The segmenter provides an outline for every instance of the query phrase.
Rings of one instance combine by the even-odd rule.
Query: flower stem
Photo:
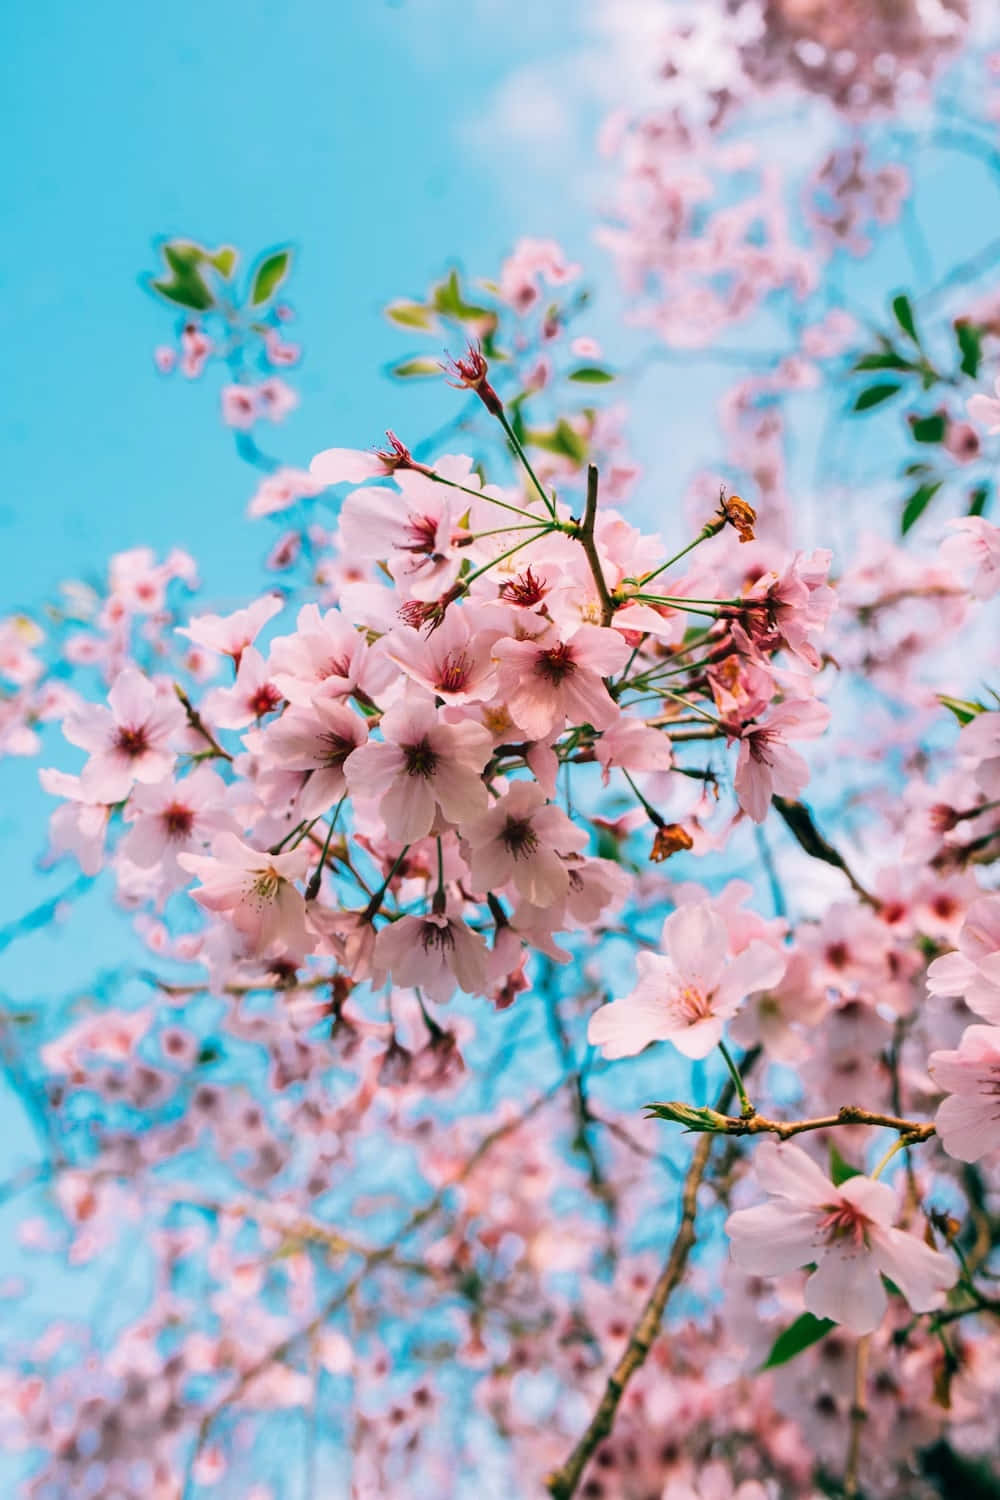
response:
[[[756,1112],[750,1099],[738,1068],[724,1041],[720,1040],[718,1044],[719,1049],[724,1059],[738,1096],[741,1108],[741,1115],[745,1118],[751,1118]]]

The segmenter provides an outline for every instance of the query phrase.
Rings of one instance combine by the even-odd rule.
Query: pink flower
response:
[[[961,996],[970,1009],[992,1024],[1000,1025],[1000,895],[981,896],[970,905],[958,939],[958,951],[943,955],[932,962],[927,971],[927,988],[930,995],[950,997]]]
[[[303,773],[304,784],[297,800],[297,813],[307,819],[320,816],[333,807],[346,790],[344,767],[347,757],[367,740],[367,727],[359,715],[350,711],[341,701],[316,697],[311,707],[291,707],[259,734],[251,748],[260,755],[264,777],[272,769]]]
[[[960,575],[971,574],[969,589],[976,598],[987,599],[1000,592],[1000,529],[980,516],[967,516],[948,522],[948,530],[952,533],[941,543],[940,556],[943,563]]]
[[[733,1260],[743,1271],[760,1275],[779,1275],[815,1262],[816,1266],[805,1285],[804,1304],[814,1316],[842,1323],[859,1336],[872,1332],[880,1324],[888,1303],[881,1276],[889,1277],[918,1313],[940,1307],[957,1278],[957,1266],[949,1257],[928,1247],[921,1239],[892,1227],[896,1209],[895,1194],[889,1185],[856,1175],[836,1187],[804,1151],[792,1145],[768,1143],[758,1148],[754,1166],[759,1183],[776,1201],[732,1213],[726,1223]]]
[[[463,509],[443,488],[426,481],[410,496],[382,487],[368,487],[354,492],[344,501],[340,518],[342,548],[346,555],[365,560],[384,560],[394,580],[411,597],[425,601],[438,599],[455,582],[462,558],[453,545],[453,536]]]
[[[272,712],[283,702],[283,695],[271,679],[269,668],[258,650],[251,646],[244,649],[240,658],[236,680],[232,688],[219,688],[207,694],[204,701],[204,710],[213,723],[227,729],[242,729]]]
[[[259,405],[255,391],[250,387],[238,384],[228,384],[222,388],[220,395],[223,423],[240,431],[249,431],[261,414]]]
[[[270,594],[255,601],[245,608],[226,616],[208,614],[192,618],[186,627],[177,626],[177,632],[208,650],[230,656],[238,666],[243,652],[256,638],[265,623],[281,611],[284,602],[279,594]]]
[[[284,381],[277,377],[271,377],[257,384],[254,390],[260,416],[276,423],[283,421],[286,416],[298,406],[299,398],[295,391]]]
[[[728,937],[726,923],[707,901],[678,907],[665,921],[661,939],[666,955],[643,951],[637,958],[639,985],[627,996],[602,1007],[591,1017],[587,1038],[611,1060],[637,1054],[652,1041],[669,1040],[687,1057],[703,1058],[721,1041],[725,1021],[734,1015],[747,994],[774,987],[784,974],[786,955],[764,941],[754,940],[732,959],[727,959]]]
[[[973,774],[977,786],[992,800],[1000,797],[1000,711],[994,710],[977,714],[973,720],[964,726],[960,734],[958,748],[959,756]]]
[[[950,1095],[939,1106],[936,1116],[937,1131],[946,1152],[958,1160],[969,1163],[977,1161],[1000,1146],[1000,1027],[972,1025],[964,1031],[957,1050],[933,1052],[927,1064],[932,1077]]]
[[[375,939],[372,982],[381,986],[390,975],[397,986],[420,988],[431,1000],[441,1004],[451,999],[456,987],[470,994],[484,994],[488,981],[487,967],[489,955],[483,938],[460,920],[442,914],[432,913],[425,916],[406,916],[382,928]]]
[[[362,484],[366,479],[391,476],[399,469],[413,466],[412,456],[393,433],[388,432],[389,448],[385,451],[364,451],[342,448],[331,448],[318,453],[310,462],[310,475],[323,486],[331,486],[343,483]]]
[[[68,799],[52,813],[49,825],[50,846],[53,855],[69,853],[75,857],[83,873],[94,877],[102,869],[110,808],[102,801],[92,799],[84,793],[79,777],[54,769],[44,768],[39,770],[39,780],[44,790],[50,794]]]
[[[492,645],[501,632],[496,627],[478,628],[480,621],[474,606],[449,608],[438,628],[428,636],[408,626],[399,627],[383,638],[379,648],[409,677],[448,703],[458,704],[489,701],[495,694],[497,675],[491,652]]]
[[[567,641],[545,638],[539,641],[505,638],[497,642],[492,651],[500,666],[500,691],[518,725],[530,739],[538,740],[564,728],[566,722],[591,724],[597,731],[611,728],[620,713],[602,678],[623,670],[631,651],[619,632],[598,626],[582,625]]]
[[[220,777],[206,765],[200,765],[179,783],[169,778],[152,786],[137,787],[131,793],[125,812],[125,820],[132,826],[119,847],[124,857],[145,870],[157,867],[177,879],[177,855],[209,843],[214,835],[231,826],[232,821],[225,808],[226,788]]]
[[[994,382],[995,397],[991,397],[981,393],[976,393],[967,400],[966,407],[969,416],[973,421],[986,428],[988,433],[993,434],[1000,432],[1000,398],[1000,375]]]
[[[463,824],[479,815],[486,803],[487,794],[481,773],[492,751],[492,738],[484,727],[469,720],[458,724],[442,722],[431,699],[412,696],[393,706],[381,719],[382,743],[370,741],[352,753],[343,766],[352,797],[378,796],[380,814],[390,837],[410,843],[431,833],[438,815],[451,822]]]
[[[321,614],[318,605],[308,604],[299,611],[294,634],[275,638],[271,645],[270,666],[274,682],[291,703],[309,705],[318,694],[334,697],[362,694],[374,703],[397,675],[380,652],[374,652],[363,634],[338,610],[332,609]]]
[[[306,952],[312,944],[305,927],[305,900],[292,881],[305,878],[310,864],[310,849],[304,846],[275,856],[249,847],[233,833],[225,832],[215,838],[210,856],[182,852],[178,857],[178,864],[203,882],[192,896],[204,909],[227,918],[245,939],[249,953],[262,954],[277,944],[295,955]]]
[[[570,884],[567,868],[560,856],[580,852],[588,842],[586,832],[574,825],[560,808],[546,802],[544,792],[535,782],[515,780],[484,817],[463,827],[462,833],[469,850],[471,879],[476,891],[490,891],[511,882],[522,899],[540,907],[557,901],[567,893]]]
[[[290,467],[283,467],[264,477],[248,505],[247,514],[251,517],[259,517],[282,512],[295,504],[298,499],[314,497],[323,488],[308,471]]]
[[[617,722],[602,734],[596,745],[596,756],[603,769],[602,780],[607,785],[612,767],[620,767],[630,772],[652,772],[669,770],[672,764],[672,747],[667,735],[632,716],[621,714]]]
[[[168,742],[184,723],[184,712],[173,694],[159,694],[153,684],[138,670],[129,666],[118,675],[108,694],[109,707],[88,704],[67,716],[63,726],[67,740],[91,753],[81,775],[81,788],[85,796],[108,804],[124,799],[135,782],[152,783],[163,779],[172,770],[176,757]]]
[[[772,795],[776,794],[796,798],[809,781],[808,764],[787,743],[788,738],[812,738],[823,734],[829,722],[830,713],[826,705],[814,700],[793,700],[779,704],[772,710],[766,723],[747,724],[740,732],[740,746],[734,778],[734,785],[740,806],[757,824],[765,821]]]

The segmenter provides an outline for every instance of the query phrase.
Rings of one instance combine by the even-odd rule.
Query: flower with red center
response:
[[[507,637],[496,642],[492,653],[500,668],[499,691],[516,722],[530,739],[539,740],[563,729],[568,721],[573,724],[589,723],[596,730],[610,729],[619,716],[618,706],[608,691],[603,679],[623,669],[631,652],[620,632],[598,626],[582,625],[566,642],[547,636],[539,640],[517,640]]]
[[[299,612],[294,633],[273,639],[269,656],[270,679],[291,703],[308,708],[319,692],[325,697],[348,697],[355,694],[375,703],[395,675],[382,653],[373,650],[363,633],[336,608],[321,612],[317,604],[307,604]]]
[[[858,1175],[836,1187],[805,1152],[794,1145],[765,1143],[755,1153],[755,1176],[774,1201],[732,1213],[726,1223],[734,1262],[750,1274],[779,1275],[810,1264],[816,1267],[805,1284],[804,1305],[815,1316],[840,1322],[860,1336],[871,1332],[880,1324],[888,1303],[881,1276],[890,1277],[916,1312],[939,1308],[957,1278],[958,1264],[917,1237],[892,1227],[896,1211],[895,1193],[889,1185]]]
[[[170,739],[184,724],[184,712],[173,693],[158,693],[152,682],[136,669],[129,666],[118,675],[108,694],[109,707],[90,705],[67,716],[63,727],[67,739],[91,753],[81,775],[81,788],[85,797],[108,804],[123,800],[136,782],[155,783],[169,774],[177,757],[169,747]]]
[[[143,869],[157,869],[170,886],[184,883],[185,878],[176,856],[185,851],[196,851],[208,845],[216,834],[232,827],[232,820],[226,809],[226,787],[221,778],[208,765],[200,765],[181,781],[169,779],[151,786],[137,786],[130,795],[124,816],[129,829],[120,846],[122,857]]]
[[[463,535],[457,524],[463,511],[442,486],[436,485],[419,474],[409,473],[398,476],[420,482],[414,490],[401,493],[386,487],[370,487],[355,491],[345,499],[340,516],[341,545],[345,555],[362,560],[383,562],[405,595],[422,600],[437,600],[454,585],[463,558],[455,542]]]
[[[534,781],[514,781],[483,817],[463,827],[462,831],[469,853],[471,880],[476,891],[493,891],[510,882],[523,899],[537,906],[547,906],[568,894],[569,875],[562,856],[580,852],[587,844],[587,835],[558,807],[546,801],[544,791]]]
[[[202,885],[191,893],[200,906],[227,919],[242,937],[250,954],[261,955],[276,946],[296,955],[308,952],[313,943],[305,927],[305,899],[293,882],[306,876],[312,853],[308,845],[275,855],[249,847],[231,832],[224,832],[213,840],[211,855],[181,853],[177,859],[182,868],[198,877]]]
[[[487,730],[472,721],[445,724],[429,697],[410,695],[387,711],[380,722],[382,741],[370,740],[352,753],[343,764],[347,783],[353,797],[376,797],[388,836],[408,844],[426,836],[439,823],[463,823],[478,816],[487,802],[487,792],[481,773],[492,751],[492,739]]]
[[[216,689],[207,695],[204,702],[205,714],[213,724],[229,729],[242,729],[272,712],[283,702],[283,695],[271,679],[270,670],[256,647],[248,647],[243,652],[233,687]]]
[[[261,732],[246,735],[247,745],[259,756],[261,772],[260,789],[266,794],[273,778],[280,778],[289,772],[297,773],[303,781],[295,805],[296,816],[307,819],[318,817],[329,811],[346,790],[344,767],[347,757],[367,740],[367,727],[360,715],[351,711],[341,699],[316,697],[311,707],[293,706]]]
[[[666,954],[644,952],[638,955],[639,984],[628,996],[603,1006],[591,1018],[587,1038],[610,1059],[634,1055],[653,1041],[670,1040],[686,1057],[703,1058],[721,1041],[725,1021],[734,1015],[747,995],[776,985],[784,973],[786,958],[782,952],[763,940],[753,940],[732,959],[727,959],[729,936],[725,920],[704,901],[684,905],[667,917],[661,935]]]
[[[460,920],[442,913],[432,913],[425,916],[406,916],[382,928],[375,940],[372,981],[378,986],[390,977],[397,986],[418,987],[434,1002],[443,1003],[449,1000],[457,987],[470,994],[484,994],[488,980],[488,951],[483,938]]]
[[[435,631],[427,637],[406,626],[394,630],[380,642],[380,648],[408,677],[448,703],[460,704],[489,701],[495,694],[497,675],[490,649],[500,632],[472,606],[448,611]]]
[[[829,722],[830,712],[826,705],[814,700],[795,700],[781,703],[773,708],[766,722],[745,725],[739,732],[740,747],[733,781],[739,804],[754,822],[761,823],[766,818],[771,798],[775,793],[796,799],[809,781],[808,763],[787,743],[790,738],[812,738],[823,734]]]

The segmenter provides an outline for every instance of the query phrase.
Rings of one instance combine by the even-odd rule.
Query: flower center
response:
[[[412,515],[408,519],[406,528],[408,539],[403,544],[403,550],[415,553],[435,554],[437,549],[436,545],[437,525],[431,517]]]
[[[531,857],[538,849],[539,840],[529,819],[520,819],[508,818],[501,834],[501,839],[515,860]]]
[[[712,1002],[714,998],[714,991],[707,993],[696,985],[685,985],[673,991],[668,998],[671,1009],[682,1022],[692,1025],[712,1015]]]
[[[417,776],[427,779],[433,775],[438,761],[438,757],[426,737],[415,744],[401,747],[405,758],[406,774],[410,776]]]
[[[524,572],[505,582],[499,590],[500,598],[507,602],[524,607],[531,607],[541,602],[547,591],[547,586],[544,580],[537,577],[529,566]]]
[[[194,816],[191,809],[179,803],[171,803],[164,810],[161,816],[165,830],[169,838],[176,840],[186,839],[192,831],[194,820]]]
[[[114,747],[130,758],[138,757],[148,750],[149,744],[147,733],[145,726],[130,727],[122,726],[117,730]]]
[[[852,1242],[856,1249],[862,1249],[867,1243],[867,1229],[871,1220],[852,1203],[844,1198],[837,1202],[824,1206],[824,1217],[819,1221],[818,1228],[825,1235],[827,1244],[841,1243],[845,1241]]]
[[[428,922],[423,925],[421,936],[421,944],[425,953],[436,951],[445,956],[449,955],[454,951],[455,945],[454,935],[449,925],[442,926],[433,922]]]
[[[541,653],[537,660],[536,673],[554,685],[559,685],[576,670],[576,664],[573,659],[570,647],[566,642]]]
[[[464,651],[453,651],[446,655],[441,665],[435,685],[436,690],[441,693],[462,691],[468,682],[471,674],[471,663]]]
[[[322,747],[323,764],[328,767],[338,767],[356,747],[355,742],[334,732],[330,731],[319,736]]]
[[[263,683],[256,690],[249,699],[248,705],[257,719],[272,711],[281,702],[281,695],[271,683]]]

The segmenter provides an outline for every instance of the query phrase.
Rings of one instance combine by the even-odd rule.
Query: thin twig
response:
[[[594,537],[598,501],[599,471],[595,465],[589,464],[587,472],[587,487],[584,517],[575,534],[585,552],[601,605],[601,624],[606,627],[610,625],[615,607],[602,568]]]
[[[870,1343],[870,1334],[860,1338],[857,1346],[853,1402],[850,1410],[848,1448],[843,1487],[844,1500],[855,1500],[859,1493],[858,1481],[862,1433],[867,1419],[867,1374]]]
[[[701,1109],[677,1101],[650,1104],[647,1109],[660,1117],[671,1119],[695,1129],[718,1134],[737,1136],[773,1134],[783,1141],[806,1132],[849,1125],[862,1125],[891,1129],[898,1132],[906,1145],[916,1144],[932,1137],[936,1132],[935,1123],[914,1121],[892,1115],[874,1112],[855,1106],[843,1106],[836,1114],[790,1121],[773,1120],[755,1113],[748,1116],[733,1116],[713,1110]]]
[[[681,1198],[681,1219],[665,1263],[641,1315],[633,1329],[625,1349],[608,1378],[603,1396],[586,1429],[565,1462],[546,1479],[546,1487],[554,1500],[571,1500],[590,1460],[601,1441],[611,1432],[617,1411],[629,1381],[645,1361],[659,1331],[669,1298],[683,1277],[690,1253],[695,1243],[695,1222],[698,1192],[706,1170],[713,1144],[712,1135],[705,1135],[697,1144],[684,1180]],[[719,1111],[727,1109],[735,1095],[734,1083],[728,1080],[718,1097]],[[745,1070],[757,1054],[756,1050],[741,1061]]]

